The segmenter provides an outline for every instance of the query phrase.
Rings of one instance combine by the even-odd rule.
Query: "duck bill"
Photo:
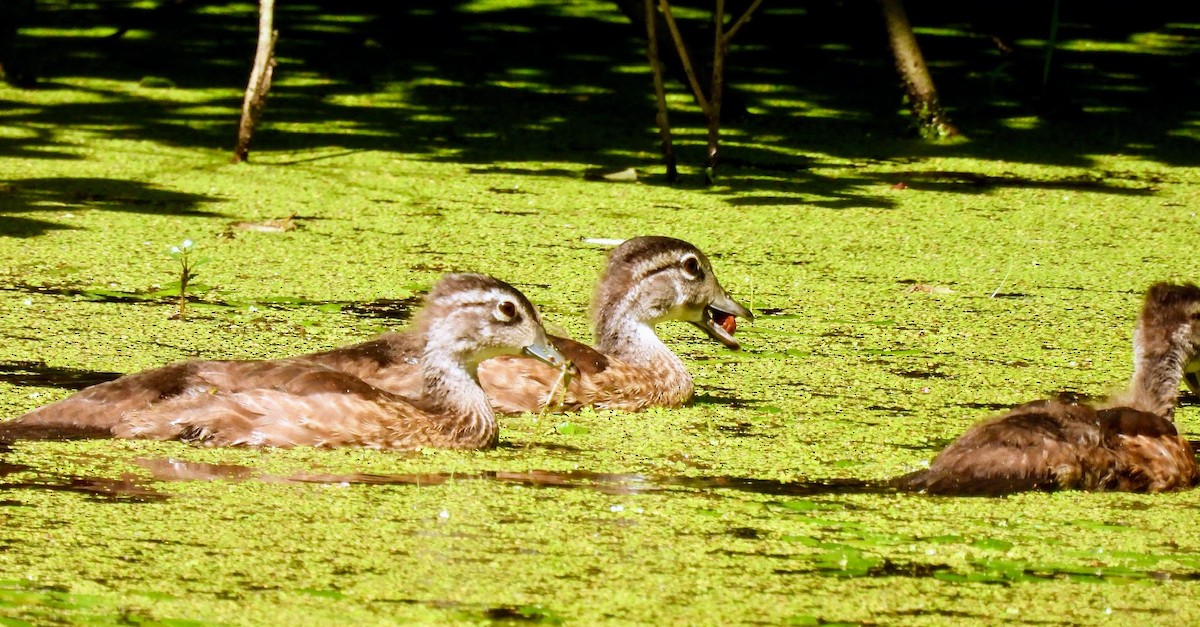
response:
[[[543,362],[555,368],[573,370],[574,368],[573,364],[563,356],[561,352],[544,336],[533,343],[521,349],[523,354]]]
[[[700,321],[692,321],[691,323],[701,329],[712,339],[720,343],[731,350],[740,350],[740,343],[735,339],[733,334],[736,328],[735,318],[740,317],[749,321],[753,321],[753,315],[749,310],[733,299],[722,289],[717,296],[705,308]]]

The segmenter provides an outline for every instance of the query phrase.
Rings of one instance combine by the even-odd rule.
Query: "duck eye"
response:
[[[688,254],[681,261],[682,267],[685,273],[692,279],[699,278],[702,273],[701,265],[699,259],[694,255]]]
[[[496,319],[504,322],[512,321],[516,316],[517,312],[516,305],[510,301],[504,301],[498,304],[496,312]]]

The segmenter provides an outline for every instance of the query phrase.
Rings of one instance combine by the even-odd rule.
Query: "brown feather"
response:
[[[571,378],[561,409],[572,411],[585,406],[626,411],[640,411],[650,407],[680,407],[690,402],[694,390],[689,375],[670,369],[659,370],[635,366],[605,355],[583,344],[563,338],[553,338],[555,345],[576,364],[579,373]],[[481,385],[497,411],[504,413],[537,412],[544,406],[559,375],[557,370],[541,362],[528,358],[505,356],[486,361],[480,365],[479,374]]]
[[[410,333],[389,335],[356,345],[290,359],[251,361],[190,361],[130,375],[83,390],[73,396],[31,412],[8,424],[25,429],[106,431],[117,437],[190,440],[215,445],[410,448],[427,447],[477,448],[495,445],[498,432],[492,411],[473,374],[474,365],[486,355],[517,352],[533,344],[553,355],[536,309],[513,287],[484,275],[447,275],[432,290]],[[392,388],[413,391],[408,397],[392,392]]]
[[[652,236],[629,239],[611,252],[592,298],[591,311],[596,340],[596,348],[565,338],[551,338],[559,350],[575,364],[578,373],[572,378],[561,407],[570,411],[586,406],[635,412],[651,407],[679,407],[692,401],[694,384],[682,361],[655,335],[654,324],[666,320],[684,320],[706,329],[711,336],[730,346],[732,323],[714,324],[712,307],[718,305],[733,310],[719,315],[748,317],[751,313],[733,300],[718,283],[708,259],[694,246],[679,239]],[[503,357],[480,364],[479,378],[495,409],[505,413],[536,412],[544,407],[560,374],[542,363],[517,357]]]
[[[1171,419],[1183,369],[1200,351],[1200,291],[1192,285],[1156,284],[1148,290],[1135,337],[1135,369],[1130,391],[1114,400],[1115,406],[1097,408],[1058,401],[1038,401],[1018,406],[1009,412],[977,424],[943,450],[931,463],[929,468],[897,479],[899,487],[936,494],[961,495],[993,495],[1025,490],[1081,489],[1156,492],[1189,488],[1200,482],[1200,475],[1192,446],[1179,434]]]

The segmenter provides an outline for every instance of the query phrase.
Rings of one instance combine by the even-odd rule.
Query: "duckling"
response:
[[[418,394],[408,398],[374,386],[351,373],[301,358],[279,360],[186,362],[128,376],[83,390],[73,396],[20,417],[15,422],[28,425],[63,424],[94,428],[103,424],[117,437],[198,441],[211,445],[361,447],[404,449],[422,447],[481,448],[495,445],[498,432],[492,410],[478,383],[478,363],[497,356],[523,353],[561,367],[566,361],[547,339],[537,311],[520,292],[498,279],[476,274],[446,275],[431,291],[410,332],[396,335],[394,348],[414,358],[423,382]]]
[[[1057,400],[1041,400],[1017,406],[1006,414],[980,422],[941,452],[927,469],[899,478],[899,487],[935,494],[958,495],[996,495],[1019,491],[1069,489],[1156,492],[1186,489],[1200,481],[1195,455],[1187,440],[1179,435],[1173,422],[1174,406],[1184,367],[1200,355],[1200,288],[1190,284],[1178,285],[1159,283],[1148,289],[1134,338],[1135,367],[1130,389],[1099,408]]]
[[[692,244],[668,237],[646,236],[629,239],[612,251],[597,286],[591,309],[598,343],[596,349],[567,338],[550,336],[551,341],[573,366],[568,372],[574,380],[567,385],[561,405],[565,410],[588,406],[635,411],[654,406],[677,407],[689,402],[693,393],[692,380],[681,360],[655,335],[654,326],[661,321],[681,320],[690,322],[733,351],[741,348],[733,334],[737,316],[752,320],[752,314],[728,295],[718,282],[707,257]],[[299,358],[351,373],[376,387],[400,394],[414,394],[422,382],[403,336],[387,334],[375,340],[304,356]],[[483,362],[479,370],[480,382],[497,412],[510,413],[537,411],[549,403],[564,372],[533,360],[506,356]]]
[[[659,235],[630,238],[611,252],[595,290],[591,310],[596,348],[569,339],[551,336],[551,341],[577,368],[575,379],[567,386],[562,407],[573,410],[583,406],[637,411],[656,406],[679,407],[691,401],[694,390],[692,379],[681,359],[670,350],[655,333],[655,325],[668,320],[688,321],[731,350],[741,349],[733,335],[737,317],[752,319],[751,312],[733,299],[719,283],[708,258],[691,243]],[[536,411],[548,403],[547,391],[553,388],[560,373],[535,361],[518,357],[501,357],[480,364],[480,381],[496,410],[507,413]]]

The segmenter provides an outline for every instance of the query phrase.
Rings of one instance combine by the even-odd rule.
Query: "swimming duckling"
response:
[[[578,372],[566,390],[563,408],[574,409],[584,406],[636,411],[655,406],[676,407],[689,403],[693,395],[693,381],[681,359],[654,333],[656,324],[671,320],[688,321],[731,350],[741,348],[734,336],[735,316],[752,320],[752,313],[730,297],[718,281],[707,257],[691,243],[669,237],[649,236],[629,239],[610,252],[591,304],[596,348],[566,338],[550,337],[558,349],[574,364]],[[547,395],[560,373],[537,362],[519,357],[501,357],[480,364],[480,382],[498,411],[513,413],[537,410],[547,403]]]
[[[412,328],[397,341],[415,361],[423,381],[419,393],[408,398],[374,386],[352,374],[301,358],[279,360],[186,362],[131,375],[84,390],[60,402],[33,411],[15,421],[29,425],[72,424],[82,427],[107,426],[116,437],[191,440],[213,445],[363,447],[398,449],[422,447],[477,448],[495,445],[498,431],[492,410],[477,381],[478,363],[500,355],[523,353],[559,366],[566,361],[547,339],[536,310],[521,293],[505,283],[481,274],[446,275],[431,291]]]
[[[632,411],[655,406],[676,407],[688,403],[693,395],[693,382],[682,361],[657,337],[653,326],[667,320],[688,321],[731,350],[741,348],[734,336],[735,316],[752,319],[751,312],[731,298],[717,280],[707,257],[692,244],[668,237],[648,236],[630,239],[613,250],[595,290],[592,308],[597,348],[568,339],[550,335],[551,342],[575,366],[561,405],[568,410],[588,405]],[[402,394],[411,393],[421,382],[403,338],[390,334],[364,343],[303,356],[308,360],[351,373],[378,388]],[[530,359],[506,356],[482,362],[478,371],[481,384],[497,411],[507,413],[535,412],[549,403],[558,382],[563,379],[563,371]]]
[[[1179,435],[1173,422],[1174,405],[1185,366],[1200,355],[1200,287],[1159,283],[1148,290],[1135,335],[1135,367],[1130,390],[1099,408],[1056,400],[1043,400],[1020,405],[1006,414],[978,423],[939,454],[927,469],[900,478],[897,483],[903,488],[935,494],[958,495],[995,495],[1019,491],[1069,489],[1156,492],[1184,489],[1196,485],[1200,478],[1193,450],[1186,439]]]

